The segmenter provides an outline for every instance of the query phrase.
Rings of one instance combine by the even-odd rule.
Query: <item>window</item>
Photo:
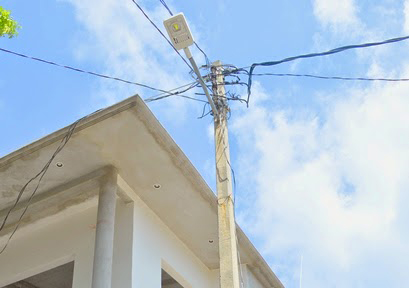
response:
[[[3,288],[57,288],[72,288],[73,276],[74,262],[71,262],[52,269],[33,276],[9,285],[2,287]],[[179,287],[177,286],[168,286],[171,287]],[[166,285],[162,287],[167,287]]]
[[[165,271],[162,268],[161,275],[161,283],[162,283],[161,287],[164,288],[183,288],[183,286],[179,284],[176,280]]]

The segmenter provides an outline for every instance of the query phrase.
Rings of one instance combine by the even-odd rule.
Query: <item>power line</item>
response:
[[[157,26],[149,17],[139,4],[134,0],[131,1],[138,7],[138,8],[149,21],[156,29],[169,44],[180,57],[186,64],[190,69],[190,70],[194,70],[186,60],[173,45],[169,40]]]
[[[162,4],[167,10],[172,17],[173,15],[173,14],[169,7],[167,5],[165,1],[164,0],[160,0],[160,1]]]
[[[198,82],[196,81],[194,81],[189,83],[172,89],[168,90],[165,92],[152,96],[149,97],[144,99],[144,101],[146,101],[152,98],[153,98],[164,95],[175,93],[176,94],[181,93],[183,93],[179,91],[178,93],[172,91],[178,90],[183,88],[192,86],[194,84]]]
[[[204,55],[206,61],[206,65],[209,69],[211,63],[207,55],[199,46],[196,42],[196,40],[194,43],[198,50]],[[161,4],[165,7],[171,16],[173,16],[174,15],[164,0],[159,0]]]
[[[0,51],[2,51],[10,54],[37,61],[48,64],[67,69],[74,71],[91,75],[103,78],[117,81],[129,84],[135,85],[152,90],[160,92],[163,92],[160,94],[175,95],[181,92],[173,93],[172,92],[165,90],[157,88],[152,87],[145,84],[143,84],[127,80],[98,73],[84,70],[70,66],[59,64],[55,62],[39,58],[26,55],[2,48],[0,48]],[[173,89],[171,90],[175,90],[177,89]]]
[[[147,103],[167,98],[173,96],[181,97],[184,98],[194,100],[199,102],[208,103],[207,101],[188,96],[181,94],[182,93],[186,92],[198,86],[198,82],[191,82],[193,83],[186,84],[171,90],[166,93],[162,93],[154,96],[149,97],[143,100]],[[171,91],[179,90],[180,91],[172,92]],[[186,89],[180,90],[178,89],[184,88]]]
[[[52,65],[82,73],[84,73],[103,78],[118,81],[129,84],[140,86],[149,89],[161,92],[167,93],[167,91],[149,86],[147,85],[123,79],[102,74],[94,72],[84,70],[70,66],[59,64],[55,62],[39,58],[26,55],[2,48],[0,48],[0,52],[1,51],[12,54],[18,56],[33,60]]]
[[[19,192],[16,199],[14,203],[7,212],[5,217],[0,227],[0,231],[3,230],[9,217],[11,213],[16,207],[29,184],[39,178],[36,185],[28,200],[26,205],[18,220],[16,225],[6,242],[2,249],[0,251],[0,255],[4,252],[20,225],[23,218],[28,209],[30,204],[38,189],[43,178],[46,174],[52,162],[65,146],[67,144],[79,122],[90,116],[101,110],[99,110],[79,119],[69,126],[68,130],[65,134],[60,143],[54,152],[51,157],[46,163],[42,169],[36,175],[26,182]]]
[[[166,95],[158,97],[152,98],[145,100],[146,103],[154,102],[155,101],[164,99],[169,97],[173,97],[174,96],[183,98],[193,100],[199,102],[206,103],[207,105],[208,101],[204,100],[189,96],[181,94],[172,94],[170,95]]]
[[[153,102],[155,101],[164,99],[170,97],[175,96],[192,100],[199,102],[206,103],[208,103],[208,101],[200,99],[185,95],[181,94],[170,94],[172,95],[167,95],[155,97],[156,98],[151,98],[144,100],[147,103]]]
[[[253,63],[251,66],[238,69],[236,71],[242,70],[246,68],[250,68],[249,72],[248,87],[248,98],[247,102],[248,102],[251,94],[252,78],[254,69],[258,66],[273,66],[288,62],[294,61],[298,59],[312,58],[325,56],[342,52],[353,49],[358,49],[382,45],[408,40],[409,36],[394,38],[379,42],[373,42],[355,45],[350,45],[344,46],[330,50],[325,52],[306,54],[285,58],[281,60],[275,61],[270,61],[257,63]],[[231,73],[235,73],[234,69]]]
[[[194,43],[198,50],[204,55],[206,63],[206,66],[209,70],[211,66],[211,62],[207,55],[199,46],[196,41]]]
[[[175,96],[192,100],[199,102],[206,103],[208,103],[208,101],[200,99],[185,95],[181,94],[177,94],[173,95],[167,95],[149,100],[144,102],[148,103],[153,102],[155,101],[164,99],[170,97]]]
[[[332,76],[326,76],[309,74],[305,74],[283,73],[253,73],[253,76],[267,76],[288,77],[303,77],[320,79],[331,80],[336,80],[357,81],[376,81],[397,82],[404,82],[409,81],[409,78],[378,78],[358,77],[354,77]]]
[[[39,58],[26,55],[2,48],[0,48],[0,52],[1,51],[32,60],[38,61],[44,63],[71,70],[74,71],[91,75],[107,79],[118,81],[129,84],[140,86],[154,91],[163,92],[158,95],[150,97],[144,100],[147,102],[151,102],[172,96],[177,96],[202,102],[208,102],[206,101],[184,95],[180,95],[180,94],[196,87],[198,82],[193,82],[174,89],[169,90],[165,90],[156,88],[143,84],[126,80],[119,78],[106,75],[94,72],[84,70],[70,66],[59,64],[55,62]],[[181,91],[171,92],[181,88],[183,88],[187,86],[191,87],[189,89]],[[159,96],[163,97],[155,98]]]

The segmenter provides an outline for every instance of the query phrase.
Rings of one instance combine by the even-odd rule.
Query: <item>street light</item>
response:
[[[192,45],[193,45],[194,41],[191,32],[183,14],[184,13],[180,13],[164,21],[164,24],[170,38],[174,46],[178,50],[185,49]]]
[[[213,102],[207,87],[194,60],[190,51],[189,46],[193,45],[194,43],[193,37],[185,18],[183,13],[180,13],[164,21],[164,25],[175,49],[179,50],[183,49],[193,68],[204,91],[210,105],[212,109],[214,117],[218,117],[218,112]]]

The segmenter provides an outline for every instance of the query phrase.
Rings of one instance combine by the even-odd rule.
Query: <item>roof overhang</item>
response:
[[[147,107],[139,96],[135,96],[90,115],[77,124],[70,140],[56,158],[43,180],[30,207],[31,217],[26,222],[39,221],[48,214],[64,212],[68,208],[73,209],[80,204],[95,205],[94,199],[98,192],[98,178],[104,174],[106,167],[115,166],[120,176],[120,189],[126,199],[127,190],[132,189],[183,242],[211,269],[219,268],[218,242],[209,246],[209,239],[217,240],[217,198],[194,167]],[[42,169],[71,127],[67,126],[0,159],[0,220],[4,217],[6,211],[14,202],[18,192],[27,181]],[[237,226],[238,240],[242,263],[246,264],[263,284],[273,287],[284,287],[241,229]],[[22,205],[28,198],[30,193],[25,193],[22,198]],[[63,162],[63,167],[56,167],[55,162]],[[155,189],[154,185],[160,183],[161,189]],[[0,236],[11,231],[6,228]],[[35,186],[29,186],[27,191],[32,191]]]

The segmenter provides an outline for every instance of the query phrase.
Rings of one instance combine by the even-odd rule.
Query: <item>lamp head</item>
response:
[[[179,50],[186,48],[194,43],[193,37],[190,30],[183,13],[180,13],[164,21],[164,25],[171,40],[174,47]]]

